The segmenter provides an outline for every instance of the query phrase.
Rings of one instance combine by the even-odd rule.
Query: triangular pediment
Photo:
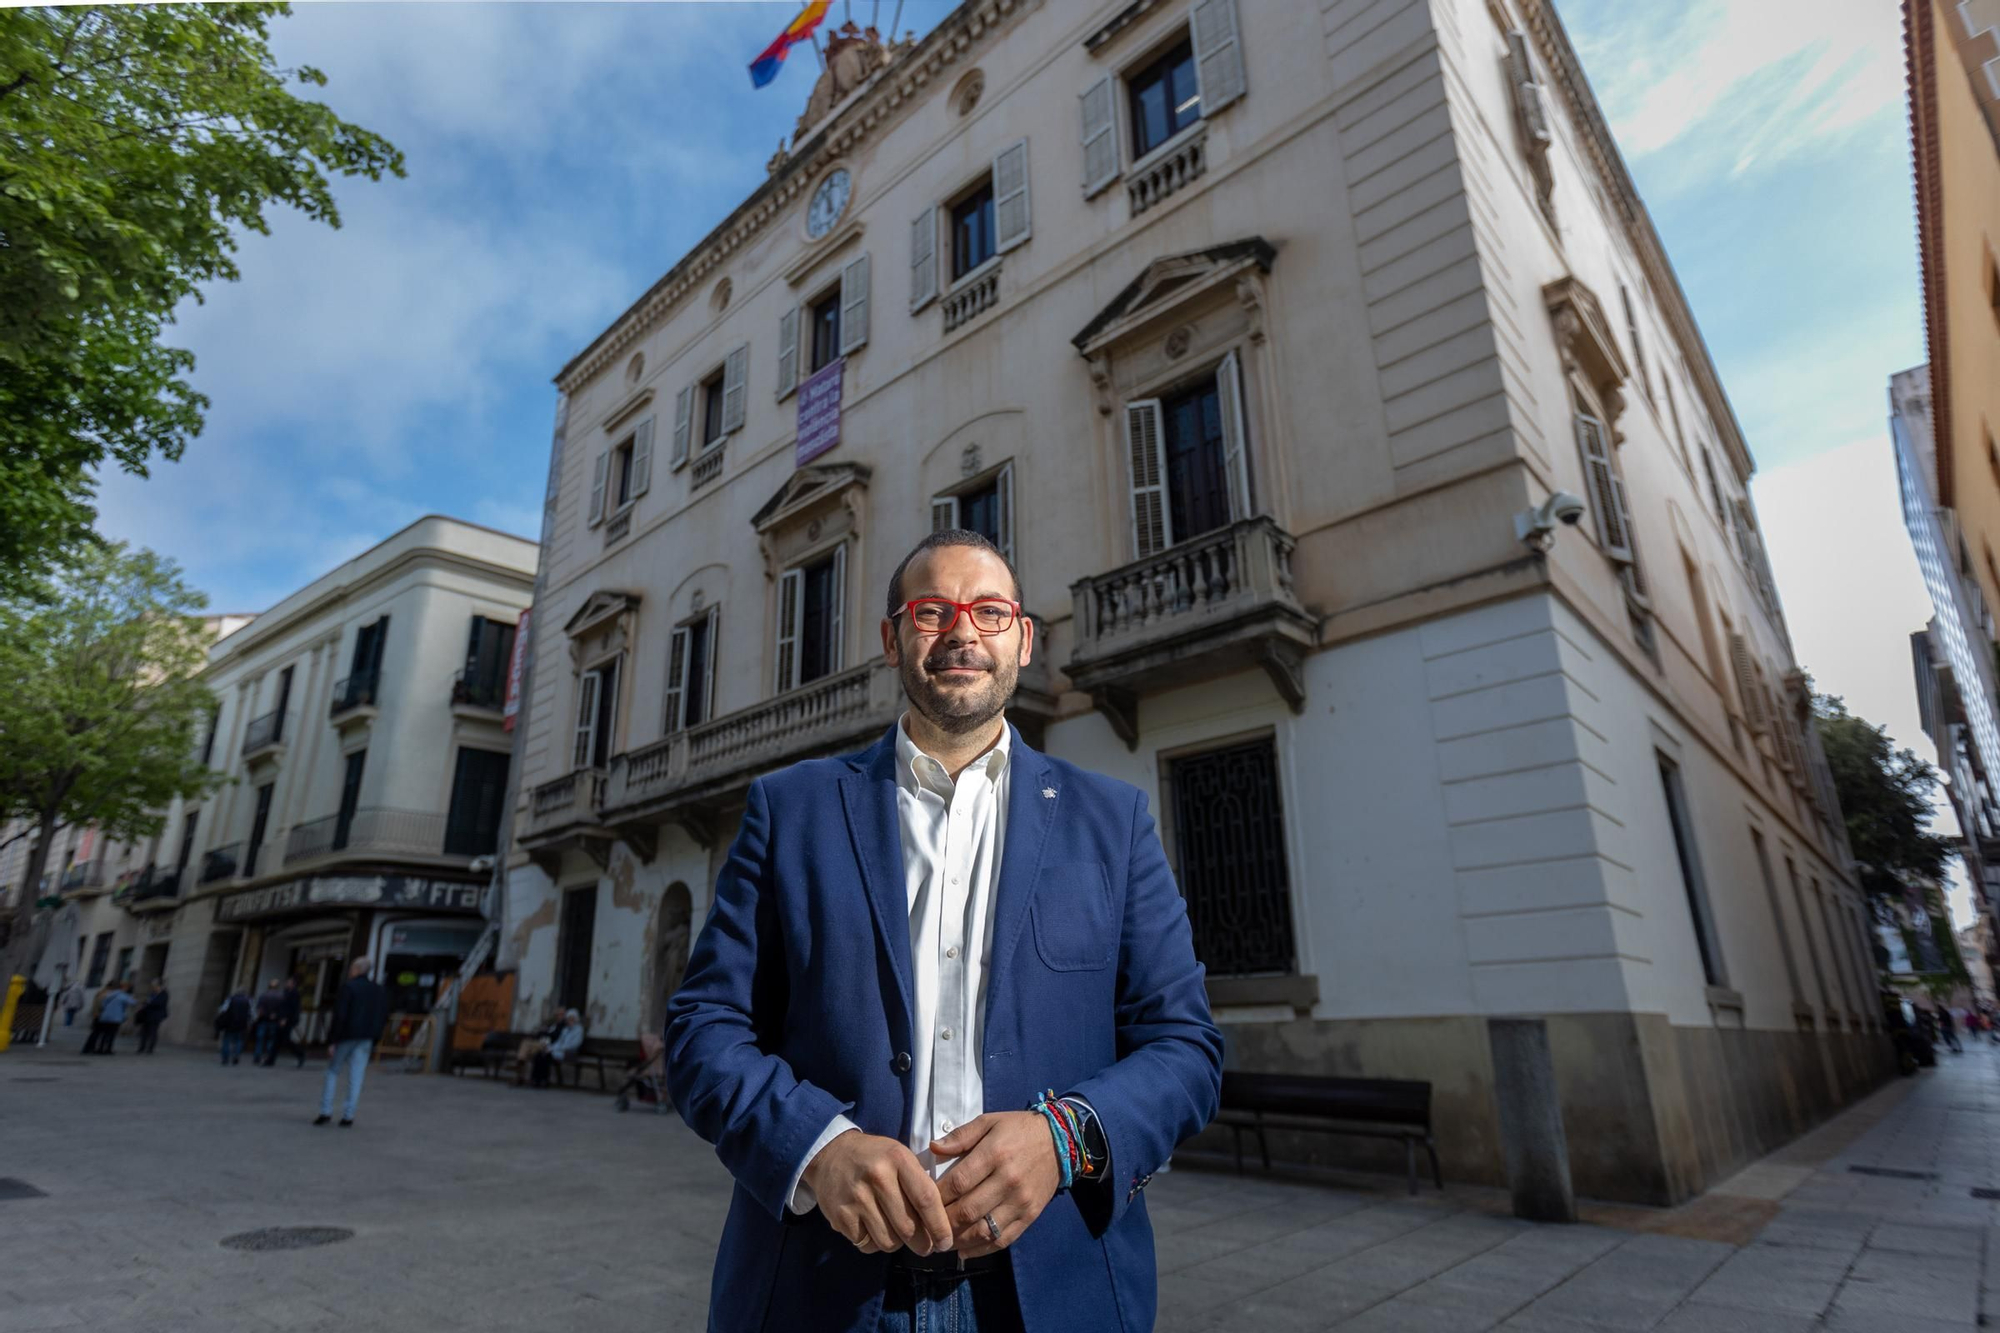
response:
[[[574,638],[588,632],[591,628],[637,607],[642,599],[639,593],[621,590],[601,589],[593,592],[564,625],[564,631],[567,636]]]
[[[806,506],[828,498],[850,486],[866,486],[871,472],[866,465],[855,463],[811,464],[797,469],[751,519],[753,529],[763,532]]]
[[[1211,285],[1214,281],[1250,265],[1268,273],[1275,256],[1275,248],[1261,237],[1252,237],[1200,250],[1159,258],[1146,265],[1071,341],[1081,351],[1087,354],[1116,334]]]

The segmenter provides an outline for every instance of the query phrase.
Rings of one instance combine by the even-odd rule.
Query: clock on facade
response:
[[[827,234],[841,216],[848,201],[851,189],[850,173],[844,168],[838,168],[827,175],[816,189],[811,199],[806,218],[807,230],[810,238],[817,239]]]

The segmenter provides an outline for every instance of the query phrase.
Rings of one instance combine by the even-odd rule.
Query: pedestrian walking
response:
[[[60,1005],[64,1013],[64,1027],[73,1026],[76,1015],[80,1012],[88,1001],[88,995],[80,980],[71,979],[60,993]]]
[[[139,1053],[155,1053],[159,1028],[169,1016],[169,1000],[167,988],[162,980],[155,978],[150,984],[150,994],[138,1010],[137,1021],[140,1030]]]
[[[226,1066],[239,1064],[245,1033],[251,1023],[252,1008],[250,999],[245,989],[239,988],[224,1000],[217,1013],[213,1026],[218,1037],[222,1065]]]
[[[253,1065],[266,1065],[275,1047],[282,1006],[280,980],[272,977],[263,993],[258,996],[255,1007]]]
[[[344,1128],[352,1125],[373,1044],[384,1028],[388,1015],[388,998],[385,989],[367,976],[373,960],[365,956],[355,959],[336,996],[328,1049],[329,1059],[318,1116],[313,1123],[320,1126],[330,1122],[341,1068],[348,1070],[347,1092],[339,1123]]]
[[[1204,1127],[1218,1106],[1224,1041],[1211,1017],[1184,903],[1139,790],[1032,750],[1003,714],[1036,643],[1011,562],[982,535],[947,529],[923,540],[891,577],[881,643],[909,701],[900,721],[862,754],[807,761],[757,779],[666,1025],[670,1089],[685,1122],[715,1147],[737,1183],[715,1261],[709,1320],[722,1333],[771,1328],[820,1332],[1152,1328],[1157,1266],[1143,1190],[1179,1141]]]
[[[108,1056],[114,1053],[115,1039],[121,1025],[134,1006],[130,982],[115,984],[104,998],[93,1025],[93,1038],[96,1042],[95,1053]]]
[[[296,1067],[303,1068],[305,1051],[295,1043],[293,1033],[302,1015],[302,1001],[296,975],[288,975],[279,998],[278,1026],[271,1053],[264,1061],[265,1067],[274,1067],[277,1057],[289,1050],[296,1058]]]
[[[1938,1027],[1947,1046],[1955,1053],[1964,1053],[1956,1030],[1956,1025],[1949,1007],[1939,1004],[1936,1009]]]
[[[81,1051],[85,1054],[97,1054],[101,1045],[103,1035],[100,1029],[101,1014],[106,1002],[116,988],[115,983],[107,983],[96,991],[89,1004],[88,1030]]]

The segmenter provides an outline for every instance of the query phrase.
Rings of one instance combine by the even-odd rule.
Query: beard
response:
[[[897,671],[910,704],[930,723],[949,735],[960,735],[978,730],[1002,714],[1017,689],[1019,662],[1010,656],[997,657],[977,648],[957,648],[938,651],[920,659],[905,652]],[[987,674],[968,678],[942,678],[934,674],[957,666],[981,669]]]

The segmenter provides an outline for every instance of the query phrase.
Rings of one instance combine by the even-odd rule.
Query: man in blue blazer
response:
[[[892,732],[858,755],[804,762],[757,780],[667,1023],[668,1079],[680,1114],[716,1151],[737,1182],[714,1269],[709,1326],[724,1333],[811,1330],[895,1333],[925,1327],[997,1333],[1152,1329],[1157,1302],[1153,1240],[1141,1191],[1175,1146],[1215,1114],[1223,1055],[1184,908],[1140,791],[1030,750],[1002,715],[1034,646],[1012,565],[985,537],[955,529],[927,537],[892,577],[882,641],[911,705]]]

